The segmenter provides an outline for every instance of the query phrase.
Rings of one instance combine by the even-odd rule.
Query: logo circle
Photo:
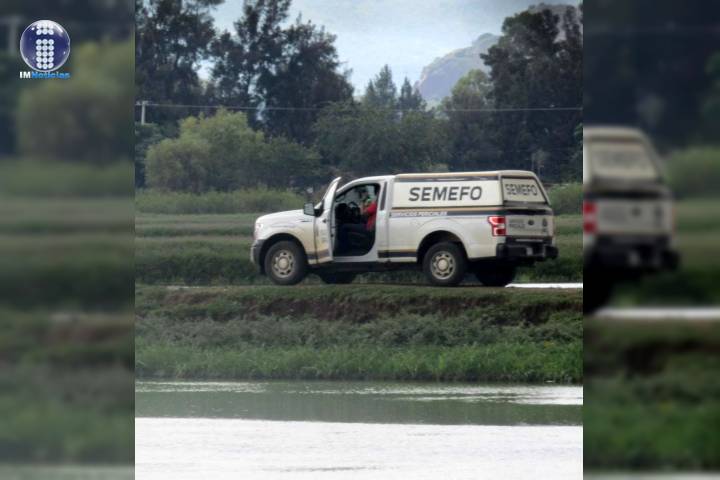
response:
[[[20,41],[20,53],[25,63],[32,69],[39,72],[52,72],[62,67],[68,59],[70,54],[70,38],[66,30],[58,23],[48,20],[39,20],[28,26],[23,32]]]

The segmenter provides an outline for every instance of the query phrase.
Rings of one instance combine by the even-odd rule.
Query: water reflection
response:
[[[137,417],[187,417],[360,423],[441,424],[450,425],[471,424],[494,425],[580,425],[582,421],[582,387],[530,386],[403,384],[371,382],[144,382],[136,385],[136,413]]]

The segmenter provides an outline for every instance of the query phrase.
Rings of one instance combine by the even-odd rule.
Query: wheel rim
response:
[[[434,277],[440,279],[446,279],[452,276],[456,269],[455,257],[446,251],[441,251],[432,256],[431,263],[431,272]]]
[[[273,255],[272,266],[273,273],[277,276],[283,278],[289,277],[293,273],[295,261],[293,253],[288,250],[280,250]]]

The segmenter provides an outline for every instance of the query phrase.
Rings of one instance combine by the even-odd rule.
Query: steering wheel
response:
[[[359,206],[356,202],[352,201],[347,203],[348,209],[349,207],[350,218],[352,218],[356,220],[361,220],[362,216],[361,211]]]

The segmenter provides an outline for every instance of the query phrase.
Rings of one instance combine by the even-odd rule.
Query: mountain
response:
[[[480,54],[486,53],[488,49],[496,44],[500,37],[491,33],[486,33],[479,36],[470,47],[458,49],[436,59],[422,70],[420,79],[415,85],[425,100],[431,105],[436,104],[450,93],[457,81],[469,71],[473,69],[480,69],[488,73],[488,67],[481,61]],[[541,3],[530,7],[527,10],[533,13],[538,13],[543,10],[549,9],[559,17],[559,25],[562,26],[562,18],[567,9],[578,8],[572,5],[545,4]],[[561,27],[558,40],[564,39],[564,33]]]
[[[424,99],[430,103],[435,103],[450,94],[452,88],[459,79],[469,71],[473,69],[487,70],[479,55],[484,53],[499,40],[499,36],[487,33],[480,36],[468,47],[455,50],[435,60],[427,66],[423,68],[420,79],[415,85]]]

